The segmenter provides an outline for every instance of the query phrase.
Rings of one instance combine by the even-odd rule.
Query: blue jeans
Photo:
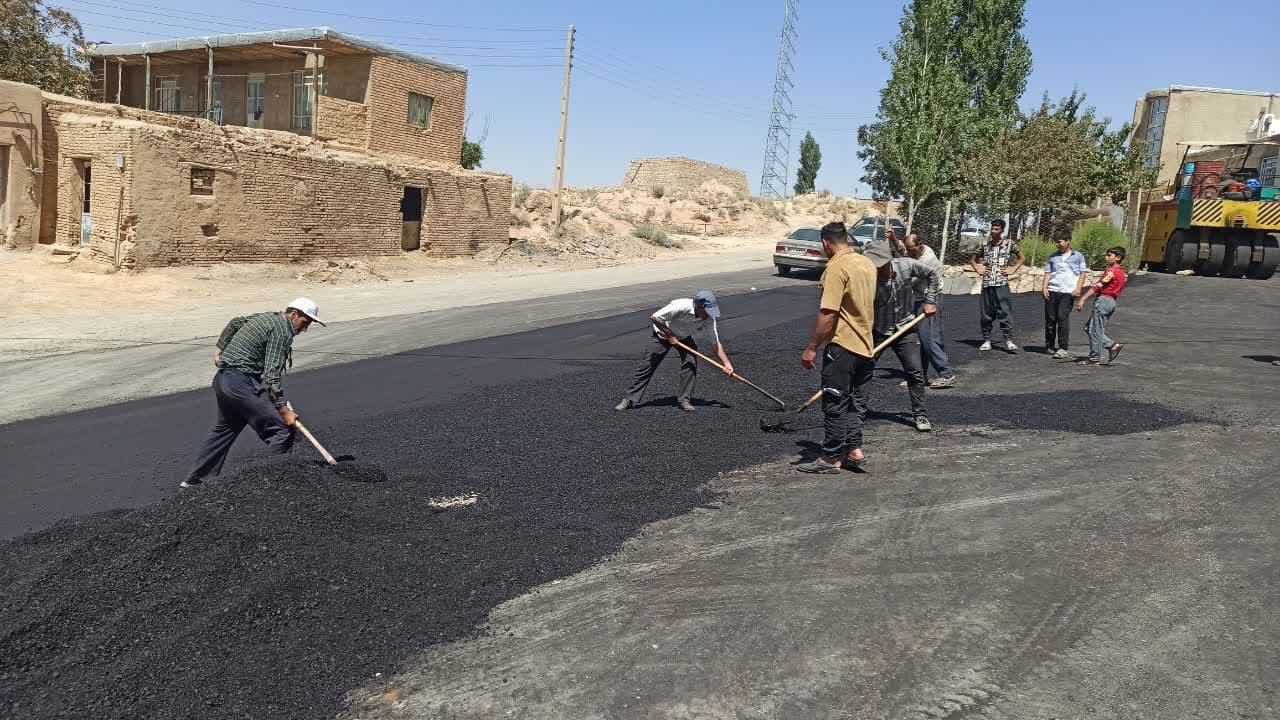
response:
[[[1089,339],[1089,360],[1100,361],[1102,350],[1111,348],[1116,342],[1105,334],[1107,322],[1116,310],[1117,304],[1114,298],[1103,296],[1098,296],[1094,304],[1092,314],[1086,325],[1086,329]]]

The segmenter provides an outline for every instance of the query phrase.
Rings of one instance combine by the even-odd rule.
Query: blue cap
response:
[[[701,304],[705,309],[708,315],[717,320],[721,315],[716,298],[713,292],[709,290],[702,290],[697,293],[694,298],[695,304]]]

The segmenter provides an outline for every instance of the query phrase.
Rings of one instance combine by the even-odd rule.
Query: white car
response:
[[[800,228],[795,230],[785,239],[776,244],[773,260],[779,275],[788,275],[793,269],[822,270],[825,266],[828,259],[823,252],[820,231],[816,228]]]

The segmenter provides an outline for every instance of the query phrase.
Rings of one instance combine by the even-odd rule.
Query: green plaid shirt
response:
[[[295,331],[291,322],[279,312],[264,312],[232,319],[223,330],[217,342],[221,355],[218,367],[222,369],[234,369],[259,380],[268,391],[270,399],[279,407],[285,404],[282,383],[287,366],[291,364],[291,350]]]

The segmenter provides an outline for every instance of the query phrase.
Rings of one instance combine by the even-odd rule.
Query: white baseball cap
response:
[[[305,297],[300,297],[291,301],[287,307],[295,310],[324,327],[325,323],[320,320],[318,314],[318,307],[316,303],[310,299]]]

